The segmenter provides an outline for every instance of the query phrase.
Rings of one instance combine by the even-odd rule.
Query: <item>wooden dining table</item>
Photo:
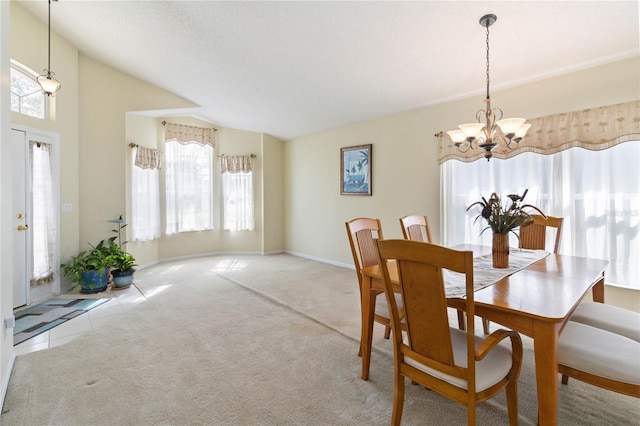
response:
[[[538,404],[538,425],[557,425],[558,409],[558,360],[557,355],[558,337],[571,314],[590,289],[594,301],[604,302],[604,270],[608,261],[551,253],[549,255],[514,273],[474,293],[476,315],[533,338]],[[375,265],[363,269],[362,310],[362,340],[371,343],[374,321],[366,317],[370,304],[375,302],[376,295],[383,291],[382,276],[379,266]],[[491,253],[491,247],[472,245],[459,245],[451,248],[458,250],[472,250],[475,257]],[[464,308],[464,299],[448,299],[450,308]],[[398,273],[395,265],[388,265],[392,282],[398,282]],[[370,359],[363,353],[363,370],[368,372]]]

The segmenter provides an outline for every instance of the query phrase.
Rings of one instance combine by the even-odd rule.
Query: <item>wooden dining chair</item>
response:
[[[608,389],[627,394],[632,391],[632,396],[640,397],[640,365],[638,361],[640,357],[640,313],[619,307],[599,302],[581,302],[571,315],[568,327],[572,332],[560,336],[566,342],[574,340],[570,346],[565,344],[565,351],[570,360],[566,365],[560,364],[560,371],[562,375],[562,384],[568,384],[569,376]],[[626,351],[631,353],[624,354],[622,364],[628,358],[632,363],[622,370],[622,374],[617,375],[618,381],[608,382],[607,378],[616,377],[613,373],[603,371],[615,364],[621,365],[621,361],[613,362],[612,356],[621,356]],[[586,365],[571,365],[575,358],[574,352],[582,353],[584,359],[590,362]],[[635,388],[631,387],[634,369],[636,378]],[[603,339],[610,340],[608,344],[604,347]],[[599,342],[596,346],[591,349],[592,342]],[[588,327],[577,326],[573,324],[578,323]],[[597,354],[588,354],[594,350]],[[571,337],[572,333],[579,337]],[[580,344],[580,340],[584,340],[584,344]],[[609,355],[606,351],[613,351]]]
[[[522,225],[519,232],[519,247],[522,248],[536,250],[546,250],[546,244],[547,228],[555,228],[555,241],[553,251],[553,253],[558,253],[561,239],[562,228],[563,222],[563,218],[549,216],[545,217],[540,215],[531,215],[533,220]]]
[[[578,322],[568,321],[561,333],[558,344],[558,371],[562,376],[562,383],[566,385],[569,377],[609,390],[640,399],[640,342],[626,336]]]
[[[415,215],[408,215],[399,219],[404,238],[410,240],[428,242],[432,242],[431,232],[427,216]]]
[[[427,216],[415,215],[408,215],[399,219],[404,238],[408,240],[427,242],[432,243],[431,232]],[[458,309],[457,311],[458,325],[461,330],[465,329],[464,311]],[[489,321],[483,318],[483,328],[485,334],[489,334],[489,328],[490,324]]]
[[[472,251],[459,251],[436,245],[406,240],[377,240],[379,262],[381,266],[386,297],[390,307],[393,344],[394,348],[395,378],[392,425],[400,425],[403,410],[405,389],[405,378],[467,406],[469,426],[476,423],[476,405],[494,396],[506,388],[509,424],[517,424],[517,384],[523,353],[521,338],[517,332],[501,329],[495,331],[484,339],[475,335],[474,323],[474,271]],[[464,274],[466,278],[466,331],[449,326],[443,268]],[[404,322],[406,331],[403,335],[387,261],[395,260],[397,264],[400,289],[404,310]],[[498,344],[505,338],[511,339],[510,345]]]
[[[346,228],[358,280],[360,298],[362,302],[363,282],[362,269],[378,263],[375,244],[375,239],[384,239],[380,219],[368,218],[357,218],[346,222]],[[372,335],[374,321],[385,326],[384,338],[388,339],[391,332],[389,308],[382,290],[373,290],[371,296],[371,300],[376,302],[371,304],[373,311],[364,313],[369,320],[366,325],[369,329],[369,336]],[[359,354],[362,358],[363,367],[362,380],[368,380],[371,351],[371,341],[365,342],[361,333]],[[398,305],[402,306],[398,295]]]

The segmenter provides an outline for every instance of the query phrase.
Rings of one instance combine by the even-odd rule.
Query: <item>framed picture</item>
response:
[[[372,169],[371,163],[372,159],[372,144],[341,148],[341,159],[340,163],[341,167],[341,185],[340,190],[341,195],[372,195],[371,173]]]

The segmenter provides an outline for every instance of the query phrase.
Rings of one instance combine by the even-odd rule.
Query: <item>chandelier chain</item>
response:
[[[50,73],[51,73],[51,68],[50,64],[51,56],[51,0],[49,0],[48,3],[48,67],[46,71]]]
[[[490,97],[490,64],[489,43],[489,26],[487,23],[486,28],[486,72],[487,92],[486,96],[488,100]]]

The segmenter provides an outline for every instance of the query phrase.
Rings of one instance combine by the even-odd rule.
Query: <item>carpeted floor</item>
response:
[[[66,322],[106,302],[109,299],[66,299],[52,299],[24,309],[15,312],[15,316],[16,322],[13,330],[14,334],[14,346]]]
[[[85,425],[90,424],[119,425],[387,425],[390,421],[393,391],[393,357],[390,342],[382,338],[382,329],[376,326],[370,380],[360,380],[361,359],[357,356],[360,321],[357,282],[354,271],[287,255],[264,256],[220,256],[161,264],[136,273],[136,285],[148,299],[137,307],[114,317],[110,323],[65,345],[17,357],[9,384],[1,420],[2,425]],[[560,386],[559,425],[633,425],[640,419],[639,401],[572,380],[568,386]],[[403,425],[454,425],[466,423],[466,408],[421,387],[407,385]],[[524,366],[518,383],[520,424],[537,424],[537,404],[531,342],[525,338]],[[478,425],[508,424],[504,393],[478,406]]]

